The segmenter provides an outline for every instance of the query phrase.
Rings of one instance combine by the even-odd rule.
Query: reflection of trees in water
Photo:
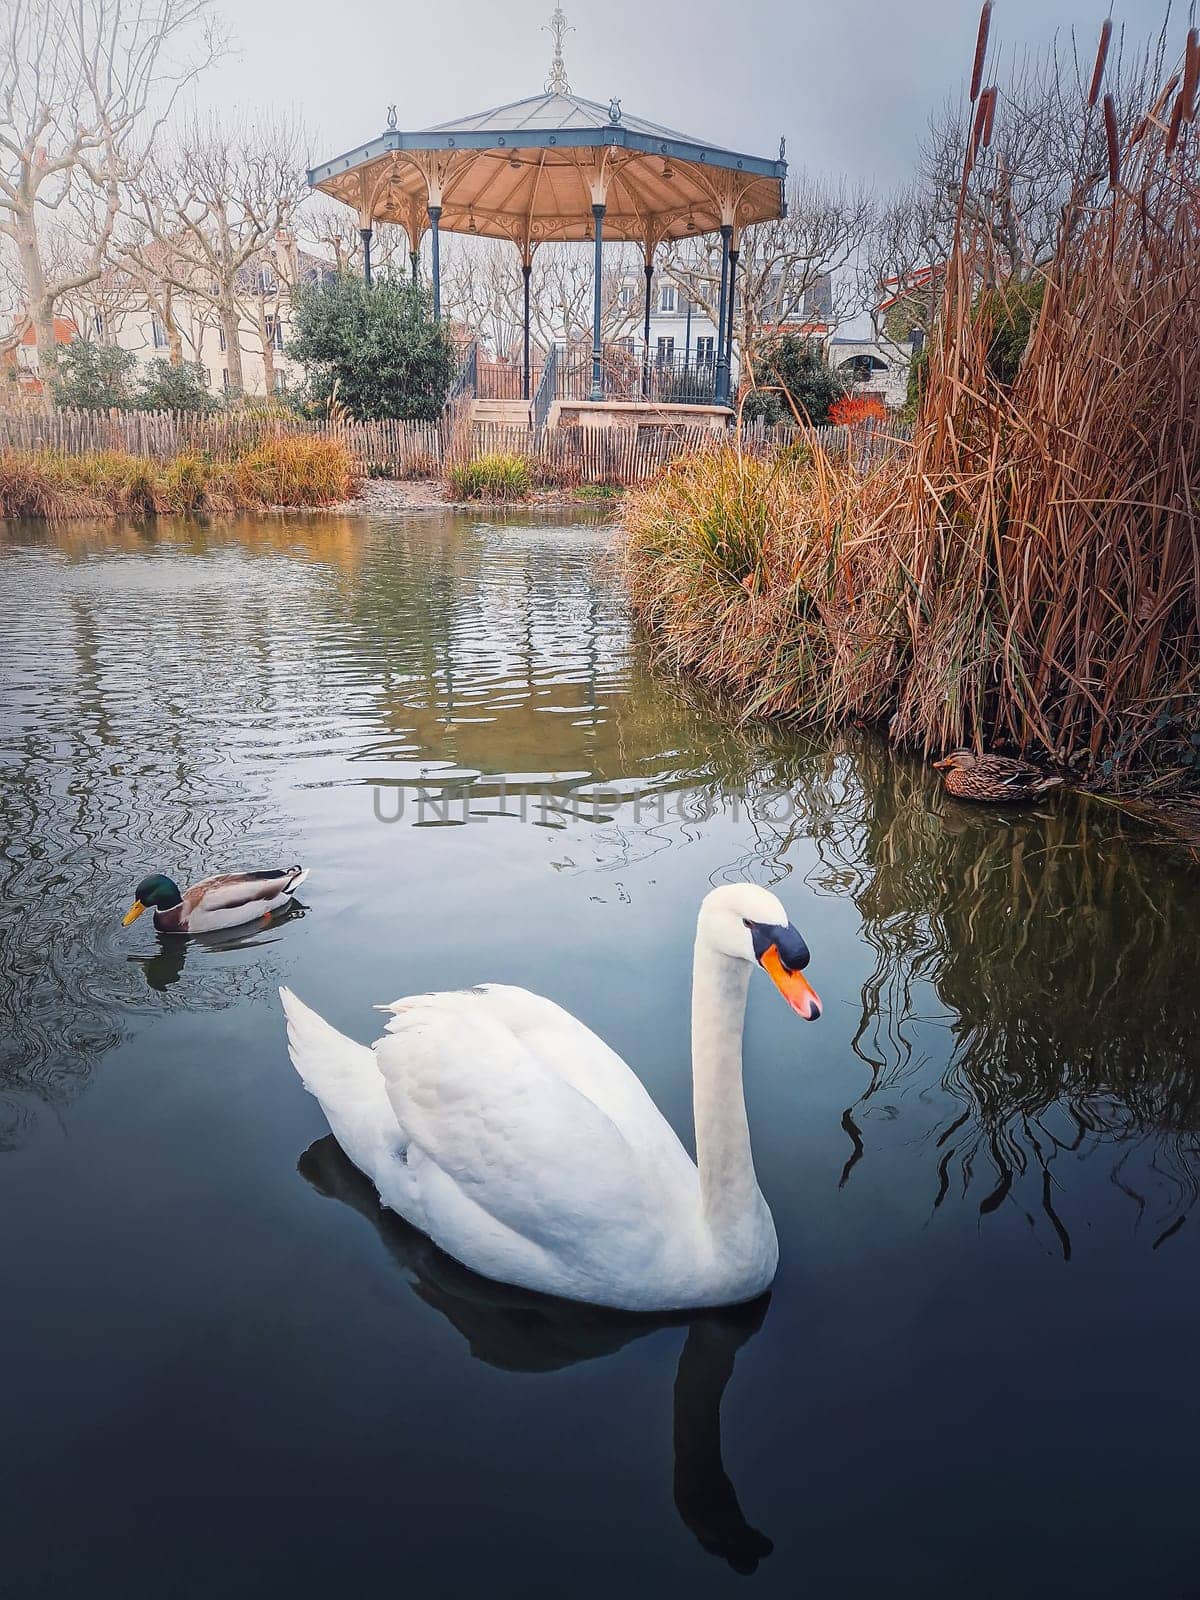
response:
[[[213,581],[205,572],[189,587],[177,567],[107,559],[115,555],[172,554],[171,541],[127,529],[105,531],[102,559],[77,530],[21,532],[24,544],[44,542],[58,559],[8,558],[1,572],[6,613],[0,814],[0,1003],[6,1022],[0,1045],[0,1149],[21,1141],[41,1104],[60,1112],[86,1082],[97,1060],[120,1043],[138,1016],[172,1006],[225,1007],[268,984],[271,971],[262,959],[214,962],[212,950],[190,961],[186,984],[161,983],[161,999],[149,993],[183,958],[164,942],[144,965],[128,958],[155,938],[147,921],[130,935],[119,926],[133,886],[147,869],[165,869],[185,881],[213,864],[241,858],[262,800],[248,785],[234,746],[270,692],[272,628],[264,593],[248,599],[235,583]],[[229,674],[219,681],[210,669],[219,657]]]
[[[671,1325],[686,1328],[674,1389],[674,1494],[679,1515],[707,1552],[725,1560],[739,1573],[750,1574],[773,1549],[771,1540],[748,1524],[722,1461],[720,1407],[739,1349],[760,1329],[769,1306],[769,1294],[746,1306],[695,1314],[652,1315],[624,1313],[548,1297],[480,1277],[452,1259],[394,1213],[382,1208],[373,1186],[348,1160],[331,1134],[312,1144],[299,1159],[299,1172],[318,1193],[347,1204],[369,1221],[421,1300],[442,1315],[464,1337],[474,1359],[507,1371],[542,1373],[609,1356],[640,1337]]]
[[[1179,1227],[1200,1192],[1200,912],[1193,878],[1174,856],[1125,839],[1107,814],[1100,827],[1071,801],[1020,811],[962,805],[944,796],[928,772],[866,742],[839,794],[814,794],[812,803],[833,826],[819,835],[825,891],[854,894],[876,962],[864,988],[855,1050],[871,1070],[870,1084],[845,1121],[852,1148],[846,1176],[863,1153],[866,1122],[893,1089],[920,1082],[927,1069],[920,1004],[928,984],[951,1015],[952,1051],[940,1083],[960,1109],[943,1117],[926,1146],[934,1166],[932,1204],[973,1191],[985,1216],[1010,1200],[1040,1218],[1065,1256],[1071,1247],[1066,1211],[1072,1177],[1071,1159],[1110,1150],[1110,1180],[1128,1196],[1160,1242]]]

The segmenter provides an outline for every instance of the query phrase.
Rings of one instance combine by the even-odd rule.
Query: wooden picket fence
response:
[[[395,421],[319,422],[255,411],[203,414],[180,412],[59,411],[51,415],[0,412],[0,448],[49,449],[74,455],[116,449],[162,461],[190,453],[221,461],[236,459],[267,438],[295,435],[335,439],[346,446],[359,474],[404,478],[441,477],[453,466],[490,450],[528,458],[539,481],[567,486],[590,484],[622,487],[648,480],[672,460],[728,446],[730,432],[677,424],[546,429],[470,421],[460,406],[436,424]],[[848,428],[828,427],[811,430],[830,453],[850,454],[863,463],[902,447],[911,434],[904,424],[885,422]],[[793,426],[767,427],[758,422],[742,429],[741,448],[762,455],[803,441],[808,433]]]

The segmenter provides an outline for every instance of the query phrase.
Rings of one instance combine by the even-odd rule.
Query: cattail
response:
[[[1107,143],[1110,185],[1115,188],[1120,184],[1120,159],[1118,142],[1115,102],[1112,94],[1106,94],[1103,101],[1105,127]]]
[[[1196,109],[1197,86],[1200,79],[1200,34],[1194,27],[1188,33],[1186,46],[1182,93],[1182,119],[1190,124],[1194,120]]]
[[[1112,18],[1106,18],[1102,26],[1096,59],[1087,102],[1089,107],[1094,107],[1099,97],[1112,33]]]
[[[985,0],[981,11],[971,83],[970,99],[973,104],[979,96],[987,47],[992,7],[992,0]]]
[[[1169,125],[1166,143],[1165,152],[1168,159],[1173,155],[1179,138],[1183,118],[1184,104],[1184,98],[1182,90],[1176,99]]]
[[[988,99],[988,91],[984,90],[977,103],[971,136],[971,148],[973,155],[978,153],[982,140],[987,117]]]
[[[988,148],[991,144],[996,106],[998,98],[998,86],[994,85],[983,91],[987,106],[982,133],[982,143],[984,148]]]

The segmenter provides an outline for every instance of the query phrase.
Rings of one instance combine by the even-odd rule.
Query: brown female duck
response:
[[[1029,800],[1062,783],[1062,777],[1047,775],[1025,762],[990,754],[978,755],[970,749],[960,748],[934,762],[933,766],[944,773],[943,783],[947,792],[958,798],[983,802],[1012,802]]]

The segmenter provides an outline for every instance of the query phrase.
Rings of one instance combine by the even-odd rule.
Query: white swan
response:
[[[393,1012],[386,1034],[369,1049],[340,1034],[286,989],[281,989],[292,1060],[349,1159],[374,1182],[384,1204],[431,1237],[448,1254],[484,1276],[566,1298],[629,1310],[676,1310],[742,1302],[758,1296],[774,1279],[779,1253],[773,1220],[755,1179],[742,1085],[741,1038],[751,962],[759,962],[801,1017],[818,1018],[821,1004],[802,974],[809,951],[774,895],[751,884],[716,888],[702,902],[695,941],[692,1006],[693,1087],[697,1160],[694,1164],[634,1073],[604,1042],[558,1005],[522,989],[499,985],[410,997],[378,1009]]]

